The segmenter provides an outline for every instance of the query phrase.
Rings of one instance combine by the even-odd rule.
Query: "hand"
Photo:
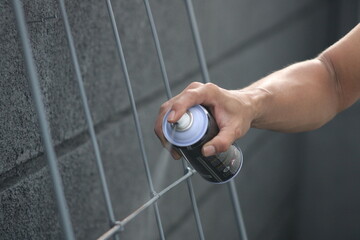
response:
[[[182,156],[174,149],[168,148],[169,144],[164,137],[162,130],[162,121],[165,114],[169,111],[171,111],[167,120],[171,123],[177,122],[187,109],[195,105],[200,104],[208,108],[211,112],[216,121],[220,131],[214,138],[204,145],[202,152],[204,156],[209,156],[226,151],[233,142],[244,135],[248,131],[255,116],[255,112],[251,103],[252,98],[246,91],[236,90],[229,90],[223,89],[214,84],[209,83],[205,84],[193,82],[178,95],[163,104],[160,109],[158,117],[155,124],[155,132],[164,146],[170,150],[173,158],[178,159]]]

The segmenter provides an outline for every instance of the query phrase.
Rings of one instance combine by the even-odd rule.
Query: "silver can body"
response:
[[[167,114],[165,115],[163,123],[163,131],[166,138],[183,156],[200,175],[206,180],[213,183],[223,183],[227,182],[236,176],[242,167],[243,157],[241,150],[234,144],[229,147],[227,151],[208,157],[202,155],[201,150],[204,145],[218,134],[219,130],[215,120],[207,110],[202,105],[196,105],[188,110],[188,112],[191,116],[191,123],[192,125],[185,130],[178,131],[175,126],[167,122]],[[192,138],[188,142],[186,137]]]

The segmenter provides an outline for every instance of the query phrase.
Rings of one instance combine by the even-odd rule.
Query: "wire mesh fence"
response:
[[[97,239],[109,239],[113,237],[120,240],[121,236],[120,231],[125,230],[125,225],[130,222],[146,209],[152,206],[154,210],[160,238],[165,240],[165,234],[162,225],[161,217],[157,201],[161,197],[181,183],[186,182],[196,224],[199,239],[205,239],[203,228],[195,195],[195,190],[192,183],[191,178],[196,172],[183,160],[184,175],[159,192],[155,191],[149,166],[143,135],[129,75],[125,57],[111,2],[111,0],[103,0],[107,8],[116,46],[124,76],[127,91],[130,103],[137,136],[149,189],[150,199],[137,209],[121,220],[117,220],[115,216],[101,156],[96,136],[86,93],[82,77],[76,50],[66,10],[64,0],[58,0],[59,7],[71,57],[72,64],[75,71],[75,78],[78,84],[81,97],[82,105],[85,115],[88,129],[91,139],[104,200],[109,222],[109,230]],[[65,197],[61,178],[57,164],[56,156],[49,129],[49,124],[45,114],[44,103],[42,99],[37,70],[32,51],[22,4],[21,0],[12,0],[13,7],[15,15],[17,27],[23,51],[26,69],[37,114],[52,181],[63,233],[66,239],[75,239],[74,232]],[[205,57],[196,20],[195,14],[191,0],[184,0],[186,8],[194,42],[204,83],[209,83],[210,79]],[[144,0],[144,6],[146,10],[149,25],[150,25],[164,84],[164,90],[169,99],[172,95],[158,35],[155,22],[153,17],[149,1]],[[239,232],[239,239],[247,240],[247,236],[234,180],[228,183],[229,191],[232,202]]]

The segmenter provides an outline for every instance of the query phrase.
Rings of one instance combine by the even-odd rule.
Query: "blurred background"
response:
[[[285,134],[253,129],[238,142],[244,153],[244,166],[235,179],[249,240],[270,239],[360,239],[360,140],[360,105],[356,104],[322,128],[311,133]],[[345,34],[358,23],[360,16],[360,0],[193,0],[212,82],[229,89],[240,88],[276,70],[295,62],[312,58]],[[9,0],[0,0],[0,235],[0,239],[63,239],[56,204],[25,70],[13,11]],[[45,0],[23,0],[29,34],[41,84],[45,105],[76,237],[80,239],[95,239],[108,229],[107,215],[83,111],[57,2]],[[66,5],[103,160],[116,218],[121,220],[150,198],[133,119],[105,2],[96,0],[80,1],[67,1]],[[170,160],[163,150],[153,131],[153,127],[159,107],[166,97],[153,41],[143,2],[139,0],[112,0],[113,6],[127,61],[156,191],[159,191],[183,175],[182,162]],[[150,0],[173,93],[178,93],[192,81],[202,81],[185,7],[182,0]],[[195,174],[193,181],[206,239],[239,239],[227,186],[211,185]],[[167,239],[198,239],[197,231],[186,185],[183,183],[159,199],[159,206]],[[125,227],[120,239],[159,239],[153,208],[149,208]]]

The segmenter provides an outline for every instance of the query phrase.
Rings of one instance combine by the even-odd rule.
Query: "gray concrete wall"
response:
[[[331,26],[329,22],[333,9],[328,1],[293,0],[251,1],[224,0],[201,0],[194,3],[212,80],[224,88],[240,88],[273,71],[294,62],[316,56],[328,44]],[[9,0],[2,0],[0,4],[0,153],[0,239],[62,239],[54,196],[29,88],[24,72],[24,64]],[[66,1],[67,9],[91,111],[94,121],[116,217],[121,220],[149,198],[148,188],[123,77],[104,1]],[[107,230],[107,217],[91,146],[62,24],[61,19],[50,19],[43,23],[29,23],[28,27],[41,83],[45,105],[76,237],[80,239],[94,239]],[[303,148],[297,147],[304,143],[304,135],[288,135],[263,131],[252,130],[239,143],[244,152],[245,161],[242,171],[236,181],[249,239],[294,239],[301,223],[298,208],[307,206],[306,201],[298,201],[299,185],[303,181]],[[141,0],[114,0],[113,5],[126,56],[156,190],[160,190],[183,174],[181,162],[161,159],[162,148],[153,132],[153,125],[159,106],[166,98],[145,9]],[[155,1],[150,1],[156,22],[173,93],[177,93],[192,81],[202,81],[183,1]],[[193,180],[207,239],[237,239],[237,231],[227,187],[223,185],[211,185],[194,175]],[[186,184],[182,184],[159,200],[159,206],[167,239],[196,239],[197,235]],[[121,239],[159,239],[153,209],[148,209],[126,226]],[[55,15],[60,16],[57,2],[41,0],[32,1],[24,0],[26,19],[32,21]]]
[[[298,202],[299,204],[297,218],[298,219],[296,233],[298,239],[360,239],[360,230],[359,226],[360,218],[360,193],[358,189],[360,179],[359,175],[360,165],[360,150],[359,146],[360,138],[360,105],[357,103],[339,115],[329,123],[320,129],[311,133],[305,135],[301,147],[305,150],[303,154],[304,164],[301,169],[302,173],[301,175]],[[331,37],[328,41],[333,41],[339,38],[345,34],[358,23],[359,15],[356,6],[356,2],[342,2],[333,2],[332,5],[337,9],[333,15],[333,25]]]

